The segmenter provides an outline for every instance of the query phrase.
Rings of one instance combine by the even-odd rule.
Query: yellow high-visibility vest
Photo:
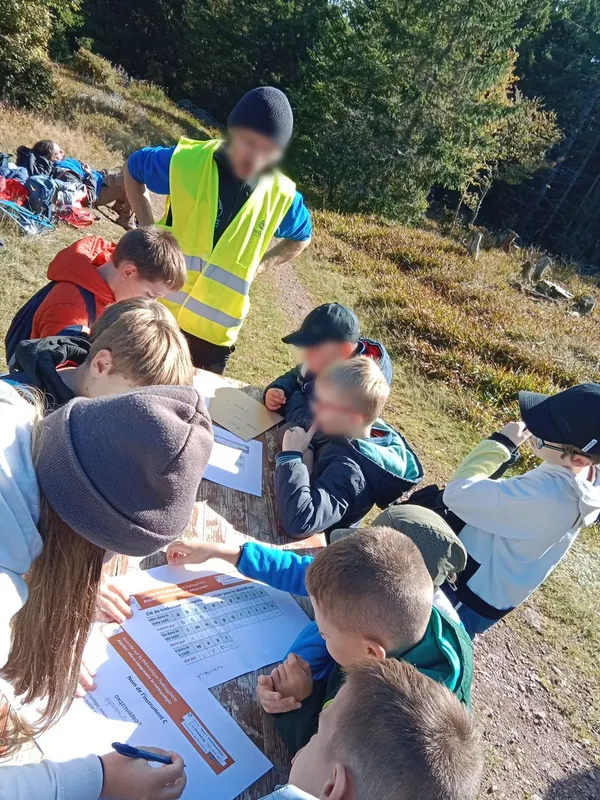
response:
[[[212,155],[222,144],[221,140],[198,141],[181,138],[170,161],[170,195],[164,217],[159,224],[172,232],[185,254],[188,277],[182,290],[169,295],[162,301],[175,316],[182,330],[217,345],[233,346],[250,307],[249,290],[269,243],[293,202],[296,188],[292,181],[276,170],[260,178],[256,187],[239,212],[225,230],[213,249],[213,239],[218,207],[218,169]]]

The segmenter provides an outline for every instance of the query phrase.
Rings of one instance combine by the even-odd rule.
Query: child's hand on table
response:
[[[271,677],[273,681],[274,690],[284,697],[293,697],[296,701],[300,702],[311,696],[313,689],[313,681],[310,666],[305,660],[296,654],[290,653],[285,661],[271,672]]]
[[[112,622],[123,623],[133,615],[130,606],[130,594],[123,589],[118,581],[103,572],[98,590],[95,621],[100,622]]]
[[[282,406],[286,404],[287,400],[286,396],[283,390],[276,388],[267,389],[265,396],[265,405],[269,411],[277,412]]]
[[[187,564],[200,564],[212,558],[220,558],[236,566],[240,556],[241,547],[234,545],[229,545],[218,543],[205,542],[198,540],[177,540],[169,545],[167,551],[167,560],[169,565],[176,566]]]
[[[302,704],[292,696],[285,697],[279,692],[275,691],[272,673],[271,676],[262,675],[258,677],[257,694],[257,698],[264,711],[269,714],[286,713],[300,708]]]
[[[305,454],[308,449],[317,428],[316,423],[315,422],[307,432],[301,426],[296,426],[289,429],[284,433],[282,444],[282,451],[296,451]]]

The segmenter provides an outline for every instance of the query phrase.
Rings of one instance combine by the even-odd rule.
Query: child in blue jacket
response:
[[[335,527],[355,527],[374,505],[385,508],[422,480],[423,471],[417,456],[401,435],[379,418],[389,394],[389,387],[380,369],[372,359],[357,357],[333,364],[317,378],[312,399],[314,422],[308,433],[301,427],[293,427],[284,433],[282,451],[277,458],[274,478],[276,498],[284,529],[288,535],[300,539],[319,531],[330,531]],[[317,429],[327,440],[314,451],[314,465],[310,463],[312,439]]]

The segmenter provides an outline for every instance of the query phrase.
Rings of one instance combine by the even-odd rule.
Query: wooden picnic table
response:
[[[262,498],[249,495],[206,481],[202,481],[191,525],[185,535],[187,539],[197,537],[210,542],[229,542],[252,539],[300,552],[313,552],[325,544],[324,537],[319,534],[301,542],[290,542],[283,532],[278,515],[274,491],[273,475],[279,444],[278,428],[273,428],[257,438],[263,443]],[[271,720],[257,704],[255,694],[258,675],[270,672],[271,666],[244,675],[216,687],[211,691],[251,739],[265,754],[275,766],[266,775],[238,796],[238,800],[255,800],[272,791],[275,785],[287,782],[291,756],[275,729]],[[165,563],[165,554],[161,552],[142,560],[118,556],[110,563],[113,575],[120,575],[129,571],[154,567]],[[210,394],[208,388],[221,381],[246,391],[257,399],[262,400],[262,390],[231,379],[217,378],[210,373],[198,369],[195,382],[196,387],[202,394]]]

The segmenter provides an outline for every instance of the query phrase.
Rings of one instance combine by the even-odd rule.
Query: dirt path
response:
[[[535,645],[536,653],[525,650],[507,625],[500,624],[476,642],[473,699],[474,711],[484,728],[488,749],[487,769],[482,796],[505,800],[596,800],[600,797],[600,770],[594,768],[594,755],[588,747],[571,741],[570,727],[532,666],[547,649],[541,633]],[[559,692],[563,677],[557,669],[554,679]],[[580,697],[580,703],[589,702],[589,698]]]
[[[291,263],[288,263],[276,268],[273,272],[273,277],[278,294],[279,304],[284,317],[289,320],[290,326],[298,325],[314,306],[313,302],[309,294],[298,278]]]
[[[600,771],[592,748],[572,741],[569,722],[563,715],[534,669],[533,664],[548,661],[549,651],[541,633],[532,639],[534,651],[526,650],[508,626],[500,623],[475,644],[475,676],[473,690],[473,709],[483,727],[487,749],[487,765],[481,796],[495,800],[600,800]],[[290,263],[273,272],[280,307],[292,326],[299,323],[314,304]],[[555,668],[553,683],[558,691],[563,680],[560,671]],[[583,705],[591,700],[583,696],[575,699]]]

